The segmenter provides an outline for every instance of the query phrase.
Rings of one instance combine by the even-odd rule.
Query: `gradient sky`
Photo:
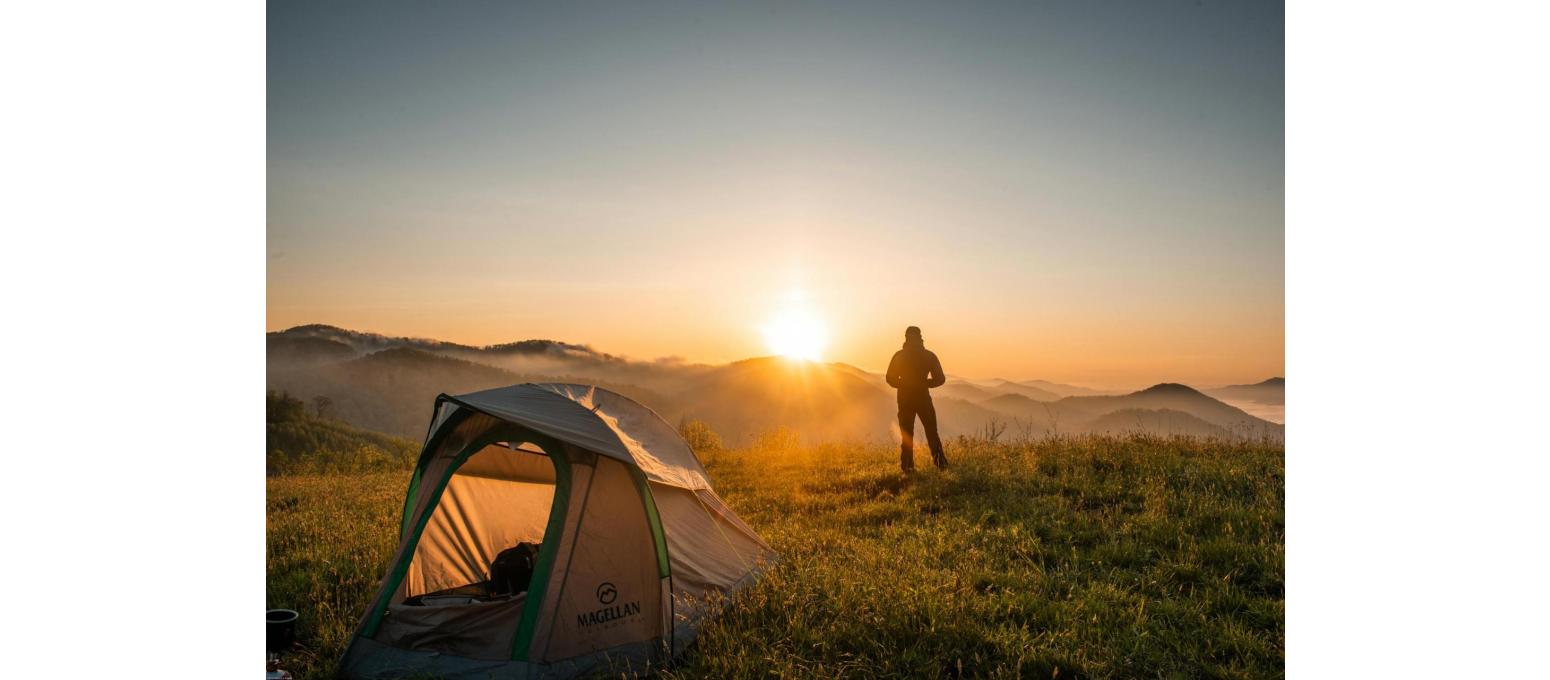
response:
[[[645,360],[669,355],[710,363],[768,354],[760,325],[790,306],[809,307],[831,330],[825,357],[880,371],[909,323],[921,326],[949,373],[973,377],[1043,378],[1104,386],[1137,386],[1168,380],[1204,385],[1257,381],[1284,372],[1283,19],[1280,3],[1191,2],[962,4],[952,3],[351,3],[268,2],[268,329],[311,323],[477,344],[551,337]]]

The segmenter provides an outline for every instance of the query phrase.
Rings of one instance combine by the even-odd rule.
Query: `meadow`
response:
[[[894,447],[864,444],[803,446],[790,438],[770,438],[750,448],[700,453],[719,494],[782,555],[781,563],[703,630],[695,645],[662,678],[770,677],[1257,678],[1284,675],[1284,456],[1281,444],[1135,435],[1051,437],[1004,444],[961,437],[947,447],[953,469],[902,476]],[[270,476],[268,483],[268,605],[301,611],[300,646],[286,666],[302,678],[330,677],[394,547],[408,471]]]

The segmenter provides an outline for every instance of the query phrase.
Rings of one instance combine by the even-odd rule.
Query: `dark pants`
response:
[[[901,467],[907,472],[914,470],[913,449],[915,420],[918,415],[924,428],[933,461],[938,468],[947,468],[947,463],[937,429],[936,414],[930,396],[909,398],[901,396],[898,402],[898,414],[901,437]]]

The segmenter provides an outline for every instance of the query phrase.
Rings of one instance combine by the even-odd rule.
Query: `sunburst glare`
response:
[[[819,361],[828,342],[828,329],[822,320],[805,306],[792,306],[778,312],[767,321],[761,329],[769,351],[791,359]]]

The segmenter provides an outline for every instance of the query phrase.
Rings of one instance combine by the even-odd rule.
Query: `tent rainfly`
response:
[[[645,674],[682,652],[719,599],[750,585],[777,556],[715,493],[700,462],[675,430],[653,411],[616,393],[590,386],[551,383],[519,385],[437,399],[429,433],[405,500],[400,540],[389,570],[342,659],[340,675],[349,678],[558,678],[597,673]],[[520,583],[505,588],[506,565],[525,556]]]

